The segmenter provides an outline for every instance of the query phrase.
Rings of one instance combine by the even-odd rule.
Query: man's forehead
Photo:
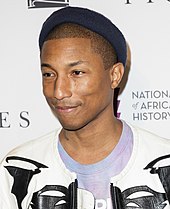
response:
[[[71,51],[77,53],[81,53],[77,50],[84,52],[84,53],[88,52],[92,52],[92,43],[90,39],[86,38],[73,38],[70,37],[66,38],[59,38],[50,40],[46,40],[43,45],[42,49],[42,53],[46,52],[50,53],[62,51],[65,52],[70,50]]]

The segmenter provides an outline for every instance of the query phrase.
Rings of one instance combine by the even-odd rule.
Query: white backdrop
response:
[[[123,32],[127,40],[129,47],[129,57],[128,64],[131,68],[126,70],[128,77],[122,82],[120,91],[118,112],[120,113],[120,118],[146,129],[166,138],[170,138],[170,130],[169,126],[170,118],[170,82],[169,84],[170,70],[170,2],[167,0],[107,0],[76,0],[65,1],[72,6],[81,6],[90,8],[98,11],[109,17]],[[7,1],[1,1],[0,10],[0,67],[1,65],[0,88],[0,159],[11,149],[26,141],[40,136],[54,129],[60,125],[50,112],[49,108],[42,94],[40,69],[39,62],[38,36],[42,23],[51,12],[59,8],[36,8],[28,9],[28,0],[9,0]],[[127,78],[127,82],[125,88],[122,86]]]

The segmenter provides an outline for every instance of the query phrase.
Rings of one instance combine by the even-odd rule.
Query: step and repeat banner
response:
[[[166,138],[170,138],[170,44],[170,0],[80,0],[9,0],[0,2],[0,8],[0,84],[0,160],[8,152],[15,147],[27,141],[43,135],[52,130],[60,126],[58,122],[51,112],[43,96],[42,91],[41,77],[39,60],[38,37],[42,24],[49,14],[58,9],[69,5],[74,6],[86,7],[101,12],[112,20],[122,31],[127,39],[128,47],[128,60],[124,78],[117,92],[119,95],[117,101],[117,117],[127,121],[132,124],[148,130]]]

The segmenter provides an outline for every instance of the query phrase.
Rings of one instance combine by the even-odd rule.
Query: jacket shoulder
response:
[[[131,126],[132,131],[134,136],[134,141],[135,139],[138,143],[138,147],[139,146],[141,150],[145,150],[147,153],[147,149],[151,155],[152,152],[157,153],[158,155],[162,153],[169,154],[170,152],[170,139],[162,137],[158,135],[147,130],[145,130],[141,128],[135,126]]]
[[[22,144],[18,146],[9,152],[5,157],[5,159],[10,156],[18,156],[33,157],[35,155],[37,156],[42,154],[46,152],[49,147],[53,145],[54,139],[57,140],[58,136],[59,130],[57,129],[37,138],[30,140],[29,141]]]

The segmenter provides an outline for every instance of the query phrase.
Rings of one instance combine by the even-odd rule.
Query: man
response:
[[[109,20],[101,14],[87,9],[74,7],[67,7],[53,13],[43,24],[39,39],[41,67],[43,82],[43,92],[51,109],[62,125],[62,128],[37,139],[29,142],[11,151],[5,158],[1,165],[0,176],[0,201],[1,209],[100,209],[130,209],[134,208],[153,209],[169,209],[170,193],[170,142],[119,120],[113,115],[113,91],[121,81],[126,63],[127,52],[125,38],[118,28]]]

